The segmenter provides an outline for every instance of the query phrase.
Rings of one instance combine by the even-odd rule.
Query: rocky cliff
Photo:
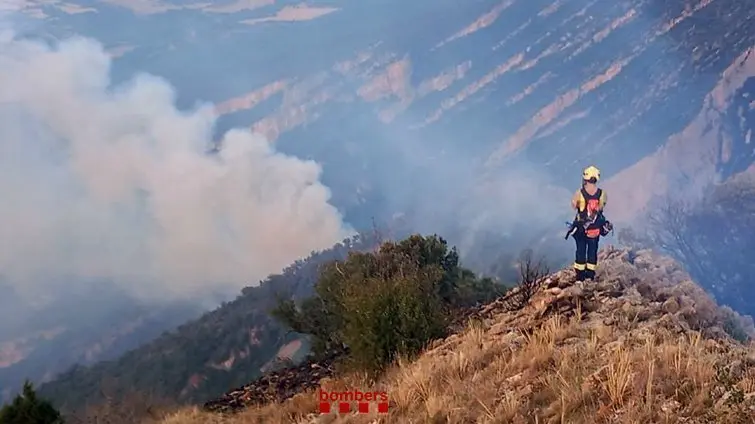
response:
[[[617,220],[631,220],[655,196],[663,197],[669,193],[679,197],[698,197],[710,182],[721,182],[739,174],[752,173],[753,165],[752,160],[755,150],[752,145],[753,121],[753,90],[755,82],[755,46],[746,50],[724,70],[718,83],[705,97],[701,109],[683,130],[671,136],[665,144],[655,152],[622,171],[608,181],[606,186],[614,192],[621,193],[619,200],[621,207],[616,207],[612,217]]]

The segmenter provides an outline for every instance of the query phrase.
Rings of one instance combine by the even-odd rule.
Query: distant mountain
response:
[[[188,107],[198,100],[214,101],[222,117],[219,132],[232,126],[248,126],[265,135],[282,150],[323,163],[325,183],[334,190],[334,200],[354,225],[368,226],[370,217],[402,211],[421,225],[435,208],[428,201],[445,187],[452,190],[448,207],[434,213],[447,216],[443,225],[465,204],[468,185],[494,178],[504,170],[523,166],[553,186],[570,190],[581,167],[590,161],[599,164],[608,180],[654,154],[674,133],[686,143],[695,141],[682,131],[699,112],[706,94],[719,82],[722,72],[755,43],[752,8],[732,0],[629,0],[616,2],[548,0],[415,1],[369,0],[356,3],[331,0],[301,4],[291,1],[227,2],[220,5],[182,1],[47,2],[32,0],[23,3],[22,13],[31,23],[20,27],[58,38],[75,32],[100,39],[113,52],[116,81],[142,70],[168,78],[178,89],[179,103]],[[725,177],[744,170],[753,161],[752,149],[741,139],[731,140],[732,158],[721,157],[710,166]],[[686,161],[661,166],[656,172],[671,172]],[[402,182],[413,181],[411,192]],[[635,190],[654,188],[644,183]]]
[[[124,352],[151,340],[167,330],[175,327],[200,313],[202,309],[192,304],[164,304],[150,305],[135,301],[104,285],[99,290],[91,287],[85,292],[58,293],[52,302],[36,308],[22,303],[17,304],[17,314],[8,317],[8,328],[3,330],[0,342],[0,401],[7,401],[21,386],[26,378],[39,383],[48,381],[75,363],[90,364],[118,357]]]

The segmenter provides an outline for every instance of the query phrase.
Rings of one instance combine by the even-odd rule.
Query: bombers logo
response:
[[[352,403],[356,403],[356,411],[361,414],[366,414],[370,412],[372,404],[376,404],[376,409],[379,414],[388,413],[389,405],[387,392],[381,391],[377,391],[363,392],[357,389],[350,390],[328,391],[321,389],[319,391],[319,409],[321,414],[328,414],[332,412],[332,408],[335,404],[339,413],[350,413],[352,410]]]

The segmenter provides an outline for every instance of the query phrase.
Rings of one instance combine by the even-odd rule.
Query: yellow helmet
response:
[[[591,165],[583,170],[583,180],[591,180],[594,178],[596,182],[600,180],[600,170],[594,166]]]

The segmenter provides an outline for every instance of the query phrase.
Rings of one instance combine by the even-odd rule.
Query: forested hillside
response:
[[[102,362],[90,367],[76,366],[61,375],[53,382],[40,386],[39,393],[52,399],[64,410],[78,409],[85,405],[99,402],[106,396],[120,397],[136,391],[155,399],[169,399],[179,402],[199,402],[221,393],[229,388],[243,384],[259,376],[266,364],[274,360],[280,348],[301,337],[290,333],[268,314],[276,305],[278,299],[290,296],[297,298],[311,294],[320,266],[335,259],[344,259],[349,251],[371,249],[375,243],[375,235],[368,232],[345,240],[329,249],[314,253],[310,257],[296,262],[279,274],[270,276],[258,285],[245,288],[235,300],[223,304],[216,309],[161,336],[154,341],[127,353],[115,361]]]

